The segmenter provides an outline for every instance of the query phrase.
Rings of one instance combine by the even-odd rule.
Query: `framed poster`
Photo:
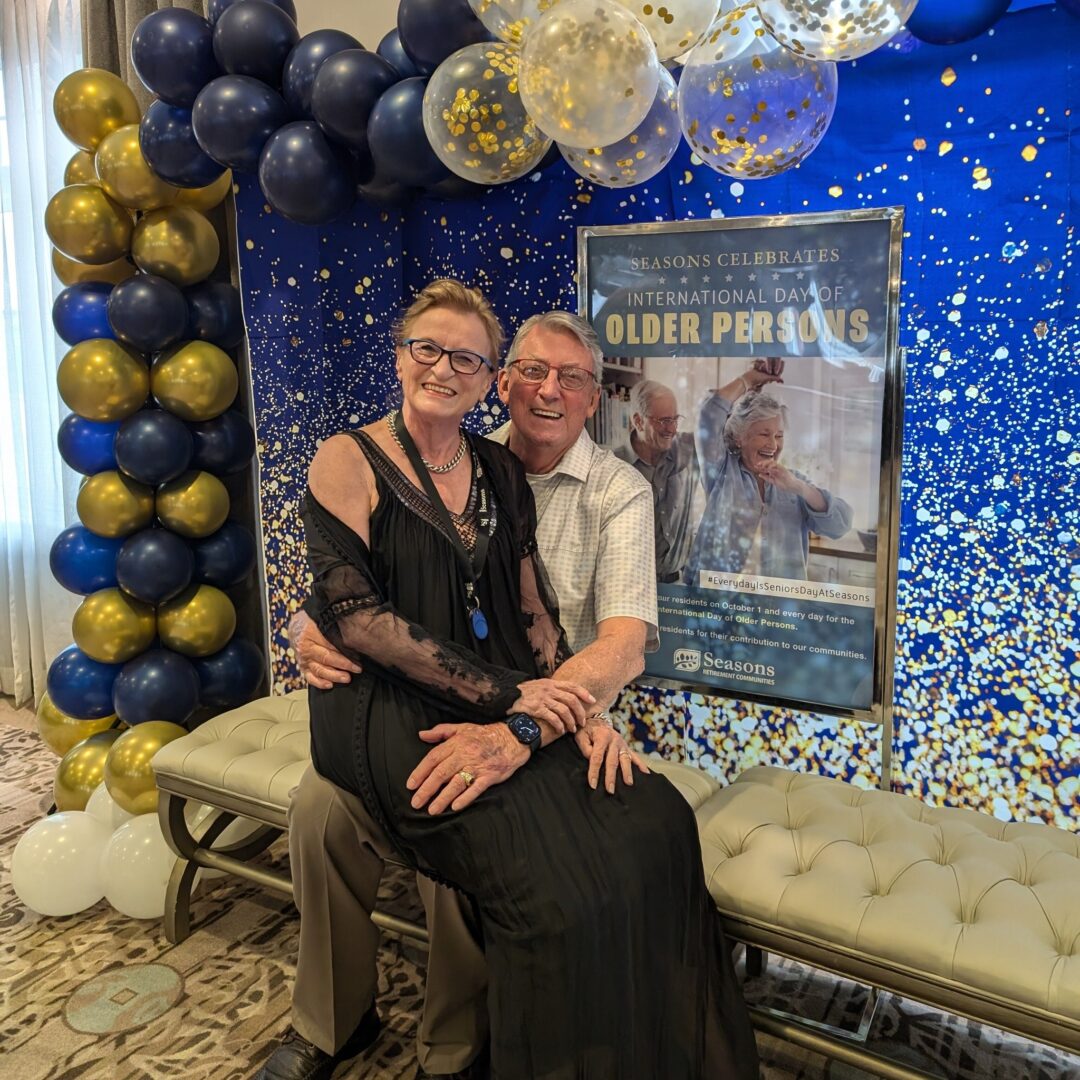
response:
[[[832,213],[579,229],[579,308],[598,333],[606,359],[601,398],[593,423],[594,439],[635,466],[653,487],[661,649],[646,658],[646,682],[880,721],[891,694],[903,373],[897,342],[902,208]]]

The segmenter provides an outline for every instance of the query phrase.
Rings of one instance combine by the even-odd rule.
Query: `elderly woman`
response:
[[[584,720],[592,698],[581,688],[548,677],[567,652],[536,554],[534,502],[521,463],[504,447],[461,431],[461,420],[489,391],[503,338],[498,323],[483,295],[450,280],[423,289],[396,329],[396,362],[404,404],[377,423],[327,439],[313,459],[304,514],[317,624],[338,650],[362,663],[363,674],[328,691],[311,690],[313,764],[325,778],[360,797],[407,864],[472,896],[479,914],[489,972],[490,1069],[496,1080],[692,1080],[756,1076],[755,1054],[738,991],[720,952],[716,913],[706,891],[693,813],[671,784],[653,773],[611,794],[589,787],[588,762],[570,739],[556,737]],[[418,800],[416,766],[455,724],[499,725],[517,755],[496,782],[481,783],[465,768],[449,781],[450,813]]]
[[[698,585],[700,570],[805,580],[810,531],[835,539],[851,530],[852,512],[850,505],[781,464],[787,415],[785,406],[763,387],[772,382],[781,382],[782,363],[758,361],[745,373],[712,393],[700,410],[696,443],[708,500],[683,578],[687,585]]]

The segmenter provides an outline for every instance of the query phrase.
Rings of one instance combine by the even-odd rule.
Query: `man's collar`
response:
[[[557,474],[565,474],[583,482],[587,479],[596,448],[586,429],[584,428],[576,441],[553,468],[547,473],[538,475],[549,476]],[[514,428],[511,420],[489,433],[488,438],[507,446]]]

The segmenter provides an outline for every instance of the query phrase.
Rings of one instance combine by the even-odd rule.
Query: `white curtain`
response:
[[[43,695],[49,661],[70,642],[70,620],[78,600],[55,583],[49,571],[49,549],[57,534],[73,519],[78,477],[64,467],[56,449],[56,430],[66,411],[56,389],[55,372],[64,347],[52,329],[51,309],[55,291],[61,287],[52,277],[49,242],[43,224],[47,200],[62,184],[64,166],[75,150],[57,130],[50,103],[57,83],[83,64],[78,0],[0,0],[0,692],[14,696],[17,704]]]

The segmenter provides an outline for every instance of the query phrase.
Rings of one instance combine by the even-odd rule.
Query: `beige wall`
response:
[[[397,0],[295,0],[300,31],[304,34],[316,29],[329,28],[341,30],[353,35],[367,48],[374,50],[383,36],[396,25]]]

